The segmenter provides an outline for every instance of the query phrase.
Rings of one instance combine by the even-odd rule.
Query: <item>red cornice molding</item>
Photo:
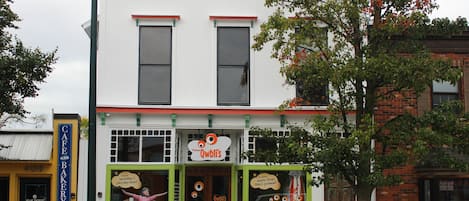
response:
[[[212,20],[234,20],[257,21],[258,17],[256,16],[209,16],[209,19]]]
[[[180,15],[132,15],[130,16],[134,19],[165,19],[176,20],[180,20]]]
[[[327,115],[332,114],[327,110],[319,110],[307,109],[290,110],[280,111],[272,109],[215,109],[179,108],[134,108],[112,107],[97,107],[96,110],[97,113],[129,113],[152,114],[175,114],[198,115],[208,114],[221,115],[282,115],[280,114],[289,115]],[[354,112],[349,113],[354,115]]]

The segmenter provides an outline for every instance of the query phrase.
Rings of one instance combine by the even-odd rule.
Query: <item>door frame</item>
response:
[[[51,197],[51,178],[49,177],[20,177],[19,180],[19,184],[20,188],[19,193],[19,199],[22,200],[26,200],[24,192],[26,187],[25,185],[28,184],[45,184],[47,189],[45,190],[46,196],[46,200],[52,200]]]
[[[185,187],[185,200],[190,200],[191,193],[193,188],[189,182],[189,177],[200,177],[204,179],[205,183],[211,184],[213,181],[213,177],[218,176],[222,176],[226,177],[228,181],[227,184],[227,201],[231,201],[233,198],[233,194],[236,194],[236,190],[234,193],[233,190],[235,189],[233,185],[237,185],[233,181],[233,173],[234,167],[225,165],[200,165],[194,166],[190,165],[185,167],[185,174],[184,178],[185,182],[184,189]],[[206,190],[204,194],[203,201],[213,201],[213,189],[211,185],[205,185]]]

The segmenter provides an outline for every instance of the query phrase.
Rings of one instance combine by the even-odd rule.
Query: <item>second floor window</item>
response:
[[[172,27],[142,26],[140,29],[139,54],[139,104],[154,104],[167,105],[171,104],[171,54],[172,32]]]
[[[217,27],[217,72],[218,76],[217,83],[217,101],[218,105],[249,105],[250,103],[249,93],[250,85],[249,80],[250,62],[250,38],[249,27]]]
[[[442,82],[433,81],[432,94],[432,103],[433,107],[437,106],[445,102],[453,100],[458,100],[459,98],[459,89],[457,84],[454,85],[449,82],[444,81]]]
[[[312,84],[307,81],[312,78],[310,78],[303,76],[299,76],[296,80],[296,97],[299,98],[298,105],[309,106],[326,106],[329,104],[328,89],[328,84],[320,85]],[[297,55],[300,59],[306,57],[308,54],[320,51],[320,46],[327,46],[327,29],[320,27],[316,29],[303,29],[299,28],[295,29],[295,32],[302,35],[309,35],[315,38],[301,38],[299,43],[302,45],[297,46],[296,51]]]
[[[329,104],[328,91],[328,87],[327,85],[323,86],[318,86],[314,87],[307,85],[300,81],[296,81],[296,97],[297,97],[301,99],[301,101],[299,101],[298,105],[307,106],[326,106]]]

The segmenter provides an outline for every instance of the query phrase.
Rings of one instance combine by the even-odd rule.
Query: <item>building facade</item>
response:
[[[437,37],[423,41],[432,53],[434,57],[442,58],[451,60],[453,66],[461,69],[463,74],[460,80],[454,85],[448,82],[433,82],[419,97],[411,90],[401,94],[392,100],[383,101],[379,102],[376,110],[375,119],[378,124],[382,124],[390,119],[402,114],[408,112],[414,115],[420,115],[446,101],[453,100],[458,100],[462,101],[466,112],[469,112],[469,33],[466,32],[461,35],[457,35],[449,37]],[[377,188],[376,200],[380,201],[407,200],[434,201],[469,200],[469,173],[459,172],[447,167],[442,167],[437,164],[428,166],[407,166],[402,168],[389,170],[401,175],[403,181],[401,185],[391,187]]]
[[[78,166],[79,116],[75,114],[54,114],[53,130],[0,130],[0,201],[9,201],[13,200],[30,201],[43,201],[56,200],[71,201],[78,200],[77,192],[78,172]]]
[[[157,196],[157,200],[228,200],[232,201],[241,200],[324,200],[324,188],[307,185],[312,176],[304,172],[302,164],[268,165],[262,161],[254,161],[244,158],[245,153],[268,148],[262,140],[251,135],[249,131],[252,127],[270,128],[279,136],[288,136],[287,123],[303,125],[311,115],[327,115],[327,101],[318,102],[293,110],[277,111],[280,104],[299,95],[300,91],[293,86],[286,85],[280,74],[280,64],[270,57],[271,47],[266,47],[261,51],[252,51],[253,36],[260,31],[260,24],[267,20],[272,11],[264,7],[264,2],[247,0],[233,1],[182,1],[143,0],[130,3],[123,0],[102,0],[99,9],[98,59],[97,68],[97,123],[96,184],[97,200],[137,200],[142,192]]]

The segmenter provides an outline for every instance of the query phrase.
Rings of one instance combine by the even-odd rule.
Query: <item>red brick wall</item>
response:
[[[406,112],[416,115],[421,115],[423,112],[431,109],[431,89],[429,88],[418,96],[411,90],[405,91],[401,93],[395,93],[390,96],[393,99],[382,101],[378,101],[375,113],[375,121],[379,127],[391,119]],[[418,178],[415,173],[413,166],[409,165],[405,167],[388,170],[387,172],[401,175],[402,182],[400,185],[389,187],[382,187],[377,189],[376,196],[377,201],[418,201]],[[462,68],[464,74],[460,82],[460,97],[464,102],[466,111],[469,111],[469,54],[438,54],[437,57],[449,58],[453,60],[453,66],[457,66]],[[390,88],[381,88],[380,93],[386,92]],[[377,142],[377,150],[380,150],[380,146]]]
[[[402,182],[400,185],[389,187],[382,187],[377,189],[376,196],[377,201],[418,201],[418,181],[412,166],[408,166],[385,171],[389,173],[401,175]],[[378,101],[377,105],[377,109],[375,112],[375,122],[380,126],[391,119],[399,115],[406,113],[417,115],[417,94],[412,90],[408,90],[401,93],[393,93],[390,97],[391,99],[383,101]],[[379,93],[385,93],[390,88],[382,88]],[[380,150],[380,146],[378,142],[377,146],[377,150]]]

